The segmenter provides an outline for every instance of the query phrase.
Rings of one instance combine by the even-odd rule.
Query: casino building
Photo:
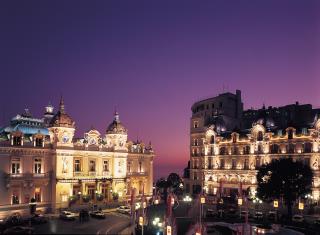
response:
[[[151,143],[147,145],[138,141],[134,142],[127,140],[127,130],[120,121],[119,114],[115,113],[114,118],[103,134],[92,128],[85,133],[83,138],[74,138],[76,126],[74,121],[66,112],[63,100],[61,98],[59,110],[55,113],[53,107],[49,104],[45,109],[44,118],[34,118],[28,110],[23,113],[12,118],[9,125],[0,129],[0,217],[15,211],[24,212],[29,209],[30,200],[34,198],[37,203],[37,208],[54,210],[60,208],[79,204],[92,203],[96,204],[109,202],[113,200],[128,200],[133,190],[137,196],[143,194],[152,196],[153,182],[153,162],[154,154]]]
[[[295,160],[310,165],[314,172],[314,176],[312,192],[313,199],[318,201],[320,197],[320,120],[320,109],[313,109],[311,105],[302,105],[298,103],[281,107],[263,107],[257,110],[251,109],[243,111],[243,105],[241,99],[241,92],[237,90],[236,94],[224,93],[219,96],[197,102],[192,107],[192,116],[190,122],[190,158],[189,167],[185,169],[184,179],[187,192],[194,193],[202,190],[209,194],[236,195],[241,181],[242,190],[248,190],[254,193],[256,188],[256,174],[261,165],[269,162],[273,159],[291,157]]]

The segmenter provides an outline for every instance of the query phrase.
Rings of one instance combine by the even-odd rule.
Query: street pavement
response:
[[[117,234],[128,226],[130,222],[129,216],[115,212],[106,213],[106,219],[98,219],[90,217],[90,221],[80,223],[78,219],[74,221],[65,221],[60,219],[56,217],[51,217],[48,222],[49,223],[38,225],[34,225],[35,234],[95,234],[99,235],[106,234],[104,235],[113,234]]]

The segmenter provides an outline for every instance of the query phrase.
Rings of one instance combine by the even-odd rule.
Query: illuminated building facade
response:
[[[115,113],[114,118],[104,134],[100,134],[98,130],[92,128],[84,134],[84,138],[74,138],[75,128],[75,122],[66,112],[62,98],[58,112],[54,114],[52,105],[47,106],[43,119],[34,119],[27,109],[22,115],[15,116],[7,127],[0,129],[0,172],[3,176],[0,182],[0,217],[4,214],[28,209],[28,204],[32,197],[36,200],[38,208],[49,209],[53,210],[73,204],[82,204],[90,202],[98,203],[106,203],[114,199],[125,200],[129,198],[134,187],[137,197],[139,194],[152,195],[153,181],[153,162],[154,154],[151,144],[147,145],[141,142],[127,141],[127,130],[120,121],[119,114]]]
[[[185,172],[186,192],[198,192],[202,189],[208,194],[215,195],[219,194],[226,195],[236,195],[241,181],[242,190],[252,190],[253,193],[256,188],[256,175],[258,170],[261,165],[269,162],[273,159],[288,157],[292,157],[295,161],[301,161],[309,165],[313,169],[314,175],[312,193],[314,200],[319,200],[320,192],[320,118],[318,118],[319,109],[312,109],[312,105],[301,105],[297,104],[276,108],[269,107],[256,110],[247,110],[242,112],[233,129],[228,128],[224,119],[209,108],[215,106],[216,97],[195,103],[192,107],[193,114],[191,118],[190,129],[190,161],[188,169]],[[225,105],[229,107],[235,104],[234,99],[237,95],[229,93],[220,95],[219,94],[221,113],[225,113],[223,109]],[[238,109],[228,110],[232,115],[236,114]],[[239,97],[239,103],[241,103],[241,97]],[[222,101],[221,97],[226,97]],[[248,124],[250,120],[252,121],[250,125]],[[224,104],[230,102],[231,104]]]

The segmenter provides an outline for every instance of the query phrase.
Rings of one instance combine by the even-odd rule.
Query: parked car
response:
[[[104,219],[106,217],[104,212],[102,211],[98,210],[96,211],[90,212],[91,217],[102,219]]]
[[[117,208],[117,212],[125,214],[130,214],[131,212],[131,210],[129,206],[121,206]]]
[[[295,214],[292,218],[292,221],[298,223],[303,223],[304,221],[304,217],[301,215],[296,214],[296,216]]]
[[[268,220],[273,221],[275,221],[277,217],[277,212],[275,211],[269,211],[267,215]]]
[[[15,227],[11,227],[7,229],[2,233],[5,234],[22,234],[20,235],[28,234],[32,234],[34,233],[34,229],[31,227],[17,226],[13,226]]]
[[[36,224],[40,224],[47,223],[48,221],[46,217],[42,214],[38,213],[34,214],[31,218],[30,217],[31,223]]]
[[[59,216],[60,219],[67,220],[75,220],[77,216],[78,215],[72,212],[66,211],[62,211]]]
[[[19,213],[15,213],[13,214],[6,219],[5,222],[6,226],[10,227],[13,226],[18,226],[23,225],[25,221],[23,219]]]
[[[320,226],[320,218],[318,218],[314,221],[314,225],[319,226]]]
[[[254,218],[258,220],[262,220],[263,218],[263,213],[260,211],[256,211],[254,217]]]
[[[206,217],[215,217],[216,215],[216,214],[213,209],[207,209],[206,213]]]

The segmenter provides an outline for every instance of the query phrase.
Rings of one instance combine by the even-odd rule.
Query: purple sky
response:
[[[129,138],[134,140],[138,137],[147,143],[151,139],[157,155],[155,162],[155,176],[159,177],[174,171],[181,172],[187,163],[189,156],[189,123],[191,105],[197,100],[221,93],[224,86],[229,91],[242,90],[245,107],[261,107],[262,103],[275,106],[294,102],[311,103],[316,107],[320,107],[320,13],[320,1],[289,0],[247,1],[212,0],[208,1],[130,1],[70,1],[1,1],[0,6],[0,57],[1,99],[0,126],[5,125],[12,116],[23,111],[27,107],[37,116],[42,114],[44,106],[50,101],[56,108],[61,93],[64,97],[67,111],[75,120],[77,127],[77,136],[81,136],[92,125],[103,133],[113,117],[114,107],[119,111],[121,120],[129,130]]]

